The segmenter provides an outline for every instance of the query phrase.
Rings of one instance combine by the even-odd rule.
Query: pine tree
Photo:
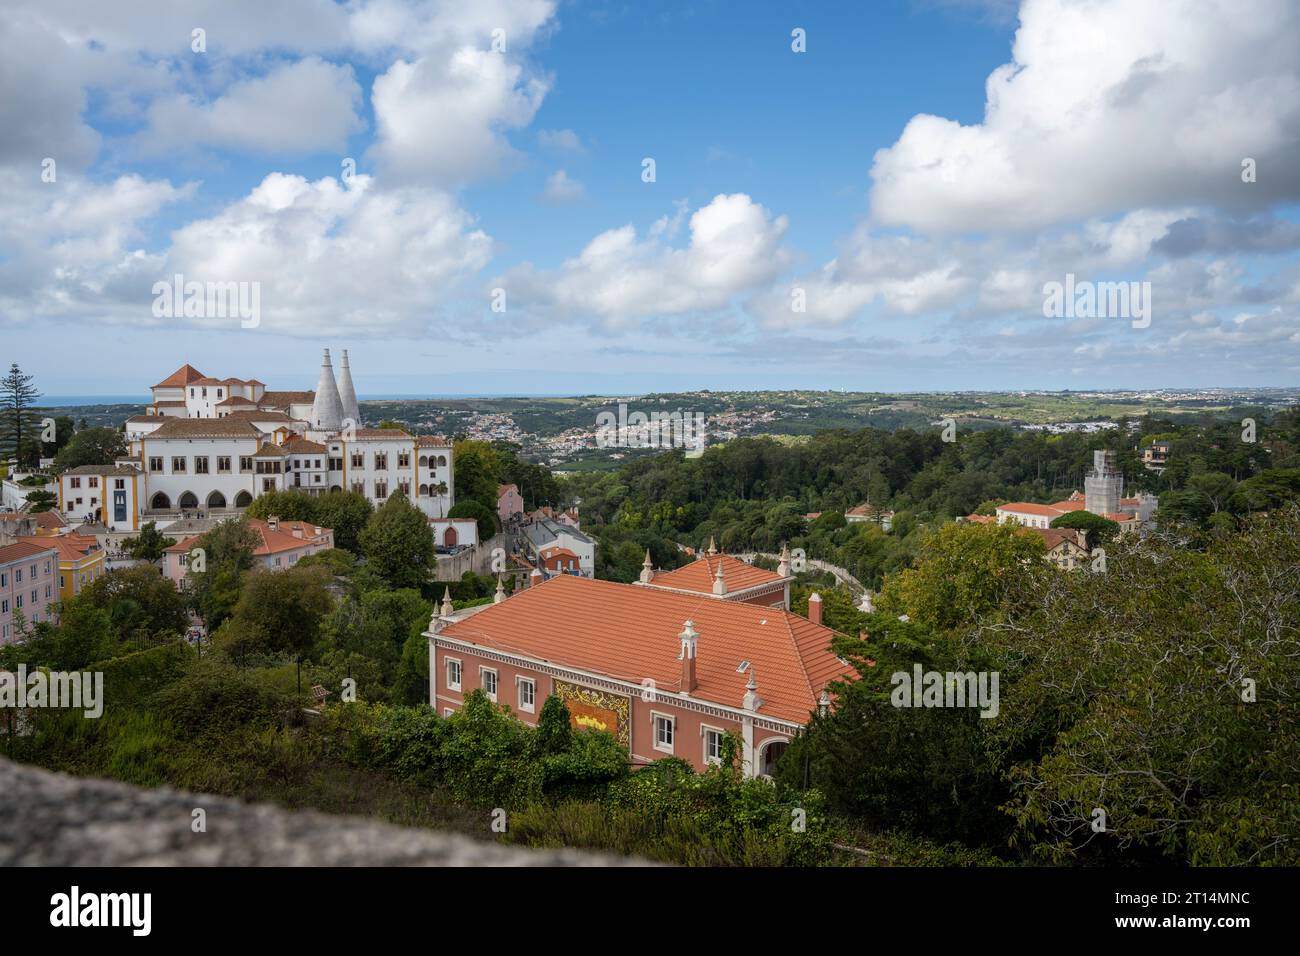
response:
[[[19,465],[38,465],[40,452],[39,429],[34,402],[41,395],[32,384],[32,376],[23,374],[17,364],[13,363],[9,371],[0,381],[0,454],[18,459]]]

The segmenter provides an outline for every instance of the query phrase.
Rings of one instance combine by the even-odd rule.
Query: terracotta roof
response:
[[[1079,532],[1074,529],[1062,529],[1022,528],[1023,533],[1033,533],[1039,535],[1043,540],[1046,550],[1050,552],[1064,542],[1068,542],[1080,548],[1084,547],[1079,540]]]
[[[1002,511],[1048,517],[1057,517],[1064,513],[1062,510],[1052,505],[1047,505],[1023,502],[1015,502],[999,505],[997,511]]]
[[[327,450],[325,445],[302,438],[290,439],[283,447],[289,452],[296,454],[302,453],[323,454]]]
[[[410,434],[401,429],[358,429],[355,433],[354,440],[399,440],[414,438]]]
[[[131,417],[127,419],[127,423],[160,423],[171,419],[169,416],[144,414]]]
[[[718,566],[722,566],[724,578],[728,594],[757,586],[786,580],[775,572],[754,566],[729,555],[721,554],[712,555],[703,554],[693,562],[675,570],[655,574],[651,585],[687,590],[711,595]]]
[[[152,388],[180,388],[205,377],[202,373],[186,364]]]
[[[85,535],[75,534],[53,535],[46,537],[20,537],[16,540],[27,542],[36,545],[46,545],[54,548],[58,551],[60,560],[67,561],[81,561],[93,552],[98,552],[100,548],[97,539],[93,536]]]
[[[1049,506],[1061,512],[1072,512],[1086,510],[1084,501],[1079,499],[1070,499],[1053,503]]]
[[[523,590],[473,616],[446,626],[438,635],[608,676],[637,685],[651,678],[662,693],[680,689],[680,633],[686,620],[692,620],[698,633],[697,685],[689,697],[739,708],[752,670],[762,704],[758,714],[804,724],[815,707],[822,689],[834,680],[853,677],[852,669],[828,650],[834,631],[777,608],[727,602],[570,575],[561,575]],[[742,660],[750,661],[751,670],[736,671]]]
[[[260,434],[251,424],[241,421],[232,421],[229,417],[216,419],[192,419],[170,418],[150,434],[145,436],[145,440],[164,438],[221,437],[244,438],[256,438]]]
[[[499,498],[512,491],[517,493],[518,490],[516,485],[512,483],[508,484],[498,484],[497,489],[498,498]]]
[[[151,404],[155,407],[186,407],[186,402],[183,400],[156,401]]]
[[[541,550],[540,557],[545,560],[555,557],[567,557],[577,559],[579,556],[570,549],[558,546],[553,546]]]
[[[133,477],[142,474],[135,466],[102,465],[83,465],[67,470],[61,474],[73,476],[88,475],[123,477]]]
[[[314,402],[315,391],[268,391],[263,392],[259,404],[263,406],[269,405],[273,406],[295,404],[309,404]]]
[[[57,552],[57,548],[45,542],[54,540],[54,537],[37,539],[33,538],[19,540],[12,544],[0,548],[0,564],[26,559],[32,557],[52,551]],[[37,545],[36,541],[42,542]]]
[[[256,407],[258,402],[248,398],[240,396],[231,396],[217,403],[218,407],[224,406],[241,405]]]
[[[450,443],[444,436],[438,435],[429,436],[429,435],[416,436],[417,447],[450,447]]]
[[[41,512],[35,515],[37,527],[48,530],[53,530],[67,527],[67,523],[57,511],[49,510],[51,511]]]
[[[222,420],[242,422],[291,422],[295,420],[285,413],[277,410],[268,410],[259,409],[253,410],[232,412],[224,416]]]
[[[990,524],[998,522],[996,516],[972,514],[965,516],[964,520],[970,523],[981,524]]]
[[[255,452],[253,457],[285,457],[289,454],[283,447],[267,442],[263,442]]]
[[[246,519],[247,523],[261,540],[253,552],[255,556],[265,556],[300,549],[317,537],[317,526],[305,522],[279,520],[277,530],[271,530],[268,522],[260,519]],[[202,535],[193,535],[164,549],[168,552],[187,552],[196,546]],[[320,536],[330,534],[332,529],[320,527]],[[295,528],[303,532],[303,538],[295,537],[292,532]]]

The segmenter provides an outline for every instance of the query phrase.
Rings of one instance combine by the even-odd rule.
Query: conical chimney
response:
[[[355,428],[361,428],[361,421],[358,402],[350,373],[348,350],[344,349],[342,353],[341,366],[338,379],[338,388],[341,404],[343,418],[351,419]]]
[[[327,431],[337,431],[341,429],[343,414],[341,401],[331,364],[329,350],[325,348],[320,377],[317,387],[311,414],[311,425],[314,430]]]

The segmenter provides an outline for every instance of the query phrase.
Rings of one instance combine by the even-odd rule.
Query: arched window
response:
[[[162,492],[157,492],[152,497],[150,503],[150,508],[154,510],[168,510],[172,507],[169,496]]]
[[[234,503],[235,507],[242,508],[246,507],[252,503],[252,496],[247,490],[242,490],[235,496]]]
[[[226,508],[226,497],[219,491],[214,490],[207,498],[207,508]]]
[[[419,487],[418,493],[420,497],[428,496],[429,492],[429,486],[426,484],[421,484]]]
[[[421,455],[419,459],[419,465],[422,467],[427,467],[428,463],[428,455]]]
[[[451,526],[448,526],[444,538],[444,547],[450,547],[455,546],[458,542],[458,536],[455,528]]]
[[[179,498],[178,505],[181,509],[190,509],[198,507],[198,500],[196,495],[189,491],[185,491]]]
[[[440,455],[437,458],[437,467],[445,467],[447,464],[447,460],[446,456]]]

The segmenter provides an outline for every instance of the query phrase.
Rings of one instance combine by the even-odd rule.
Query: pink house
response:
[[[9,644],[21,639],[16,619],[20,615],[28,625],[42,621],[56,620],[55,607],[60,598],[58,585],[59,553],[55,547],[28,541],[20,541],[0,548],[0,644]]]
[[[503,526],[508,523],[513,516],[523,514],[523,500],[516,485],[512,484],[502,484],[498,486],[498,514]]]
[[[269,520],[245,519],[260,540],[254,551],[254,560],[267,569],[280,570],[294,566],[302,558],[334,547],[332,530],[300,521],[286,521],[272,516]],[[180,588],[191,565],[191,551],[200,546],[200,534],[185,538],[164,551],[164,574]]]
[[[700,770],[719,759],[725,733],[738,737],[746,775],[769,775],[780,755],[818,707],[830,705],[829,684],[855,673],[831,651],[832,630],[780,608],[703,598],[699,595],[561,574],[523,589],[500,602],[455,612],[445,603],[426,633],[430,646],[430,703],[442,715],[456,711],[470,691],[481,689],[492,701],[509,706],[522,721],[535,725],[546,697],[555,694],[565,702],[575,727],[607,730],[626,748],[631,762],[638,765],[666,756],[679,756]]]

